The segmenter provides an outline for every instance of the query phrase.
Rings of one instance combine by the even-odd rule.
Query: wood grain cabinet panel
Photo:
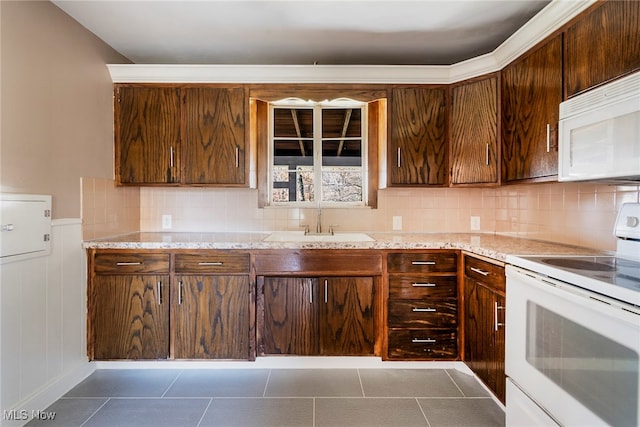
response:
[[[498,125],[498,76],[494,74],[490,77],[471,81],[456,85],[451,89],[450,124],[451,168],[451,184],[459,184],[499,183],[498,169],[499,160],[498,139],[499,134]]]
[[[557,134],[559,114],[559,105],[562,100],[562,36],[558,35],[545,42],[502,70],[502,102],[501,106],[502,136],[502,182],[509,182],[534,179],[539,180],[555,180],[557,176],[558,157],[557,146]]]
[[[183,106],[183,156],[182,184],[245,184],[245,123],[244,90],[242,86],[226,88],[212,87],[182,88]]]
[[[94,358],[98,360],[119,359],[165,359],[169,357],[169,276],[159,275],[123,275],[119,276],[99,275],[94,278],[92,286],[93,293],[92,298],[94,308],[92,326],[94,333]]]
[[[179,182],[179,161],[178,154],[180,139],[180,89],[173,87],[157,87],[117,86],[115,97],[115,149],[116,183],[121,184],[171,184]]]
[[[444,87],[399,87],[393,89],[392,93],[389,156],[390,185],[445,185],[447,181],[447,91]]]
[[[565,97],[568,98],[593,87],[618,77],[640,69],[640,2],[635,0],[625,1],[602,1],[593,9],[578,16],[575,22],[567,28],[564,34],[565,50],[564,66],[565,84]]]
[[[248,359],[250,347],[249,338],[250,323],[249,302],[249,276],[237,276],[211,275],[209,276],[176,276],[178,290],[174,294],[177,302],[173,303],[175,320],[173,326],[174,357],[178,359]]]
[[[506,380],[505,371],[505,319],[504,268],[472,257],[465,256],[465,271],[475,274],[473,278],[465,273],[464,286],[465,314],[465,362],[496,395],[501,401],[505,401]],[[501,275],[479,275],[466,267],[471,264],[482,271],[501,272]]]

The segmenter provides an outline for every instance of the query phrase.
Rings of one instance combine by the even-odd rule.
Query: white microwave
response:
[[[615,182],[620,181],[640,181],[640,71],[584,93],[561,103],[560,107],[559,134],[559,160],[558,181],[575,181],[598,180]]]

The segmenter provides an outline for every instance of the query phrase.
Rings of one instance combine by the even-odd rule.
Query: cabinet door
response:
[[[373,277],[352,277],[338,278],[320,278],[322,299],[321,303],[320,328],[320,352],[324,355],[372,355],[374,351],[374,315],[373,311],[374,297]]]
[[[562,100],[562,36],[556,36],[530,53],[523,59],[506,67],[502,72],[502,178],[504,182],[538,178],[554,179],[557,174],[558,155],[557,148],[557,130],[559,115],[559,105]]]
[[[451,151],[452,155],[451,180],[452,184],[489,183],[498,183],[498,177],[498,78],[495,76],[457,86],[452,89],[450,130],[451,128]]]
[[[468,365],[488,387],[492,389],[501,401],[505,402],[505,382],[504,359],[505,355],[504,340],[504,297],[483,286],[471,279],[465,277],[465,360]]]
[[[447,165],[447,137],[446,90],[442,87],[423,87],[421,88],[394,88],[392,95],[391,120],[391,136],[389,158],[389,165],[391,184],[404,185],[446,185]]]
[[[202,88],[183,88],[183,114],[184,122],[182,183],[187,184],[245,184],[245,128],[244,91],[243,87],[223,88],[204,87]]]
[[[264,354],[274,354],[317,355],[319,351],[318,328],[317,279],[303,278],[268,277],[264,278],[264,325],[262,334]]]
[[[203,359],[212,358],[237,359],[249,359],[249,324],[250,320],[249,305],[249,276],[177,276],[174,308],[175,318],[173,334],[175,358]]]
[[[180,138],[179,89],[163,87],[132,87],[122,86],[116,88],[115,119],[115,137],[116,181],[120,184],[158,184],[175,183],[179,181],[178,166],[179,160],[177,156]]]
[[[169,276],[123,275],[97,275],[93,280],[94,326],[94,359],[166,359],[169,355]]]
[[[602,83],[640,68],[640,1],[605,1],[592,11],[580,16],[575,23],[568,28],[565,33],[565,56],[564,60],[565,84],[565,94],[567,98]]]

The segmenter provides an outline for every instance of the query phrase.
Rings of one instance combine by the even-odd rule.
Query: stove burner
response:
[[[583,260],[566,258],[548,258],[546,259],[542,259],[541,261],[547,264],[556,266],[561,267],[579,270],[600,271],[616,271],[616,266],[592,261],[587,261]]]

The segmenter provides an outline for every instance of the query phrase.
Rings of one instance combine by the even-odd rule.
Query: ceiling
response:
[[[551,1],[544,0],[404,0],[370,1],[366,0],[318,1],[307,0],[287,1],[211,0],[187,1],[146,0],[142,1],[52,0],[54,4],[135,64],[165,64],[312,65],[448,65],[491,52]]]

